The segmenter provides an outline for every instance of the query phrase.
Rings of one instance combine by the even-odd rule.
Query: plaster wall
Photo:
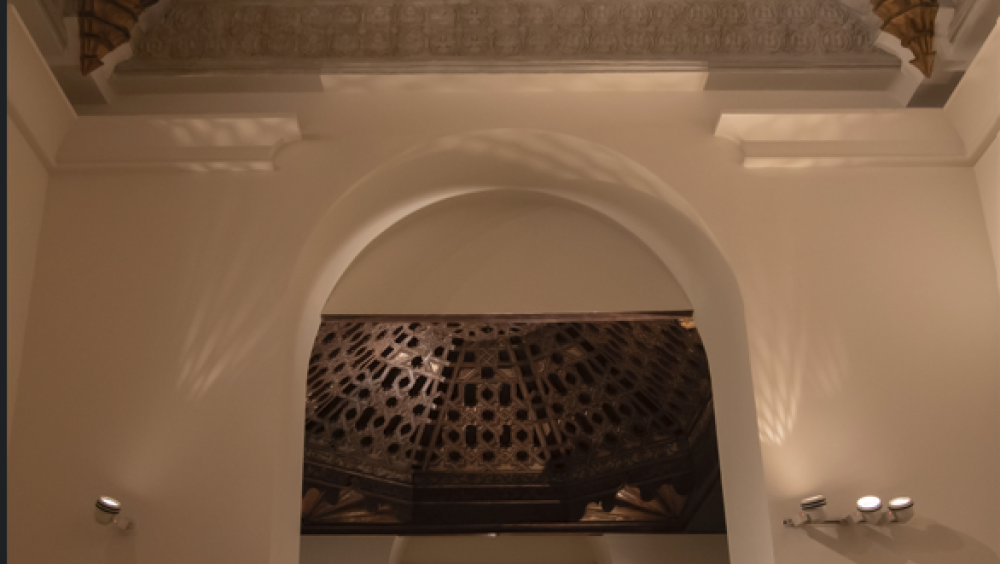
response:
[[[335,537],[313,536],[302,536],[301,541],[301,547],[299,564],[329,564],[333,562],[348,562],[352,564],[399,564],[398,559],[393,559],[394,545],[396,541],[395,537],[373,536],[349,536]]]
[[[8,452],[17,393],[26,328],[28,321],[39,236],[45,204],[45,199],[49,174],[30,146],[21,131],[7,115],[7,201],[7,428]]]
[[[1000,137],[996,137],[980,158],[974,168],[988,232],[992,248],[998,286],[1000,290]]]
[[[457,198],[421,210],[398,223],[374,240],[345,272],[324,306],[324,313],[355,314],[445,313],[460,314],[497,313],[672,311],[691,310],[691,304],[676,279],[644,244],[612,221],[581,206],[575,206],[550,197],[525,192],[481,194]]]
[[[996,564],[1000,519],[989,503],[972,503],[1000,490],[999,298],[974,172],[960,167],[746,170],[738,147],[712,134],[721,108],[863,105],[863,98],[719,93],[425,93],[401,91],[352,94],[197,96],[170,101],[155,96],[123,102],[122,111],[213,112],[296,108],[306,140],[281,150],[276,173],[216,174],[121,170],[61,173],[52,177],[40,247],[18,410],[9,448],[8,561],[103,563],[288,562],[298,549],[295,483],[275,494],[275,476],[287,471],[302,413],[294,413],[305,378],[290,371],[298,345],[289,341],[299,322],[287,315],[289,281],[302,248],[326,212],[339,206],[352,186],[405,150],[454,134],[500,127],[560,132],[613,149],[674,188],[704,222],[736,274],[745,308],[773,537],[777,562],[853,563]],[[833,511],[846,510],[861,493],[910,494],[918,500],[918,518],[906,526],[884,531],[787,530],[778,525],[801,497],[820,491],[829,495]],[[123,538],[96,527],[89,516],[94,496],[116,494],[140,523],[136,535]],[[512,157],[558,173],[595,165],[513,136]],[[660,561],[663,554],[651,544],[622,562]],[[651,266],[637,259],[630,263],[647,277]],[[571,272],[579,264],[552,259]]]
[[[507,564],[517,562],[555,564],[601,564],[602,547],[593,546],[598,537],[586,537],[551,535],[539,536],[517,535],[503,535],[493,538],[482,536],[450,537],[413,537],[401,539],[400,562],[404,564]]]

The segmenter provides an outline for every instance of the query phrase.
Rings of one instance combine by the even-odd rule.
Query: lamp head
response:
[[[882,500],[876,496],[869,495],[861,498],[857,501],[857,508],[866,523],[875,524],[879,521],[882,508]]]
[[[903,497],[892,498],[889,503],[889,509],[892,515],[892,520],[901,523],[905,523],[912,519],[914,512],[913,508],[914,504],[912,498],[903,496]]]
[[[801,500],[800,505],[801,511],[808,516],[809,522],[816,523],[821,523],[826,520],[826,509],[827,501],[824,495],[815,495]]]
[[[94,518],[99,524],[106,525],[113,523],[115,518],[121,511],[121,503],[116,499],[106,496],[100,496],[95,505]]]

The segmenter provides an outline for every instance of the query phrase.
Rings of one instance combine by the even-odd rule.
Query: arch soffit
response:
[[[490,130],[448,137],[416,147],[371,172],[342,195],[325,214],[304,247],[291,280],[292,311],[297,313],[295,374],[304,374],[318,319],[328,295],[351,263],[376,237],[410,214],[447,199],[492,190],[528,190],[589,207],[631,232],[651,250],[675,276],[692,302],[713,369],[713,383],[730,551],[734,562],[773,562],[766,489],[759,443],[742,300],[736,278],[709,229],[686,200],[651,172],[619,153],[585,140],[560,134],[527,130]]]

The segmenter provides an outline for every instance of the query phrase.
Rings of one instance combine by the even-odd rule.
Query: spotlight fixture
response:
[[[96,522],[102,525],[108,525],[113,523],[123,532],[131,532],[135,527],[135,521],[131,518],[120,516],[121,509],[122,505],[120,501],[114,498],[106,496],[100,496],[95,505],[94,517]]]
[[[877,524],[881,515],[882,505],[881,499],[876,496],[868,495],[859,499],[856,505],[858,510],[861,514],[865,523],[873,524]]]
[[[105,496],[100,496],[95,505],[94,519],[101,525],[107,525],[112,523],[121,510],[121,503],[116,499]]]
[[[913,504],[914,505],[912,498],[903,496],[894,498],[889,503],[889,507],[892,522],[906,523],[914,516]]]
[[[862,523],[872,525],[883,525],[891,523],[907,523],[914,515],[912,498],[903,496],[894,498],[888,503],[888,512],[883,510],[883,502],[879,497],[872,495],[865,496],[857,500],[855,509],[843,518],[832,520],[827,520],[826,506],[828,501],[821,494],[800,500],[800,510],[793,518],[782,521],[787,526],[798,527],[809,524],[832,524],[855,525]]]
[[[809,522],[814,523],[821,523],[825,521],[827,517],[826,510],[827,501],[824,495],[817,495],[801,500],[800,505],[801,511],[808,516]]]

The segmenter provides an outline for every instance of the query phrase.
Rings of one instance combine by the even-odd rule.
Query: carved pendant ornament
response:
[[[874,48],[875,30],[836,0],[700,0],[696,1],[526,0],[507,2],[456,0],[409,0],[281,2],[178,0],[161,19],[144,23],[133,64],[143,68],[230,69],[268,66],[373,71],[397,64],[406,69],[455,70],[502,68],[505,61],[523,70],[523,62],[584,63],[682,61],[741,65],[739,61],[794,66],[892,65],[894,58]]]
[[[468,531],[477,527],[516,526],[604,527],[641,525],[647,530],[680,530],[710,489],[717,486],[718,462],[707,357],[689,318],[648,315],[640,319],[599,320],[570,316],[564,319],[448,318],[410,321],[325,316],[316,339],[308,377],[303,499],[303,532],[369,532]]]
[[[80,60],[82,73],[86,75],[103,65],[102,59],[114,49],[130,40],[132,28],[138,23],[140,14],[149,7],[156,4],[159,0],[79,0],[78,16],[80,39]]]
[[[935,22],[939,6],[937,0],[872,0],[873,9],[883,22],[882,30],[901,40],[902,47],[910,49],[915,58],[909,62],[916,67],[927,77],[931,77],[936,54],[933,48],[933,42],[935,30]]]

